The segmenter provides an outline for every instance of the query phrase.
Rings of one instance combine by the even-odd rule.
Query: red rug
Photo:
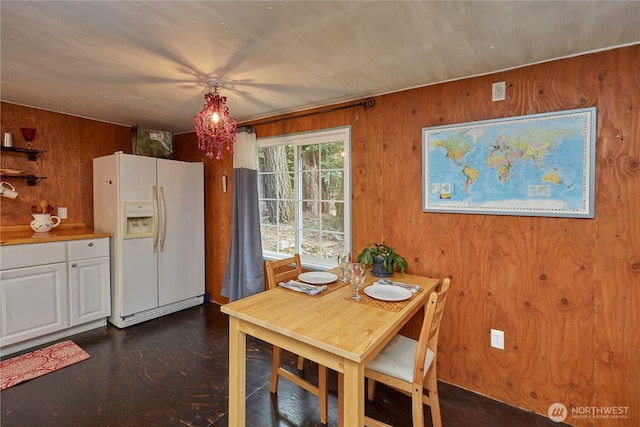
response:
[[[58,370],[89,358],[91,356],[70,340],[68,340],[28,353],[0,362],[0,391],[20,383],[52,372]]]

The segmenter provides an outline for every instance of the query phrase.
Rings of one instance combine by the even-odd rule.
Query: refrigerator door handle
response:
[[[160,249],[161,252],[164,252],[164,248],[166,237],[167,220],[166,217],[166,206],[163,188],[163,186],[160,186],[159,194],[160,194],[161,218],[161,222]]]
[[[158,213],[158,202],[156,186],[152,186],[153,208],[154,212],[153,231],[153,253],[156,253],[157,249],[158,241],[158,220],[159,222]]]

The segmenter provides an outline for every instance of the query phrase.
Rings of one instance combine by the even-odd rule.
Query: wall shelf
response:
[[[37,150],[26,148],[10,147],[0,146],[2,151],[6,151],[25,154],[27,155],[29,161],[34,161],[43,154],[47,152],[43,150]],[[12,178],[17,179],[22,179],[26,180],[28,186],[34,186],[40,181],[47,178],[42,176],[37,176],[32,174],[22,175],[24,174],[17,175],[5,174],[1,174],[0,176],[3,180]]]
[[[1,150],[3,151],[7,151],[27,154],[29,162],[30,161],[34,161],[39,157],[47,151],[43,150],[38,150],[25,148],[11,147],[0,146]]]
[[[33,175],[3,175],[5,174],[1,175],[0,176],[2,180],[14,178],[20,179],[24,179],[27,181],[27,185],[30,186],[34,186],[40,181],[46,179],[46,177]]]

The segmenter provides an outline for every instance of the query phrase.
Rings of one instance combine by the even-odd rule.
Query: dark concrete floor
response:
[[[215,304],[206,304],[124,329],[109,326],[73,336],[72,340],[91,355],[89,359],[66,368],[15,386],[0,392],[0,423],[1,427],[52,426],[228,426],[228,319]],[[277,396],[269,392],[271,346],[249,337],[247,353],[247,427],[290,426],[320,426],[317,397],[281,379]],[[526,426],[559,426],[548,418],[514,408],[442,382],[439,387],[443,422],[444,427],[480,426],[503,427]],[[411,426],[410,398],[379,384],[375,401],[366,403],[366,414],[397,426]],[[330,372],[329,426],[337,426],[337,373]],[[307,361],[303,374],[313,381],[317,373],[317,365]],[[286,361],[295,371],[295,358],[285,356]],[[425,408],[426,425],[431,426],[429,410]]]

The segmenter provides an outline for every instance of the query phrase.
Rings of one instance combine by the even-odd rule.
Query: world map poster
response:
[[[595,120],[596,108],[588,108],[442,126],[423,128],[423,212],[431,212],[594,218],[595,150]]]

